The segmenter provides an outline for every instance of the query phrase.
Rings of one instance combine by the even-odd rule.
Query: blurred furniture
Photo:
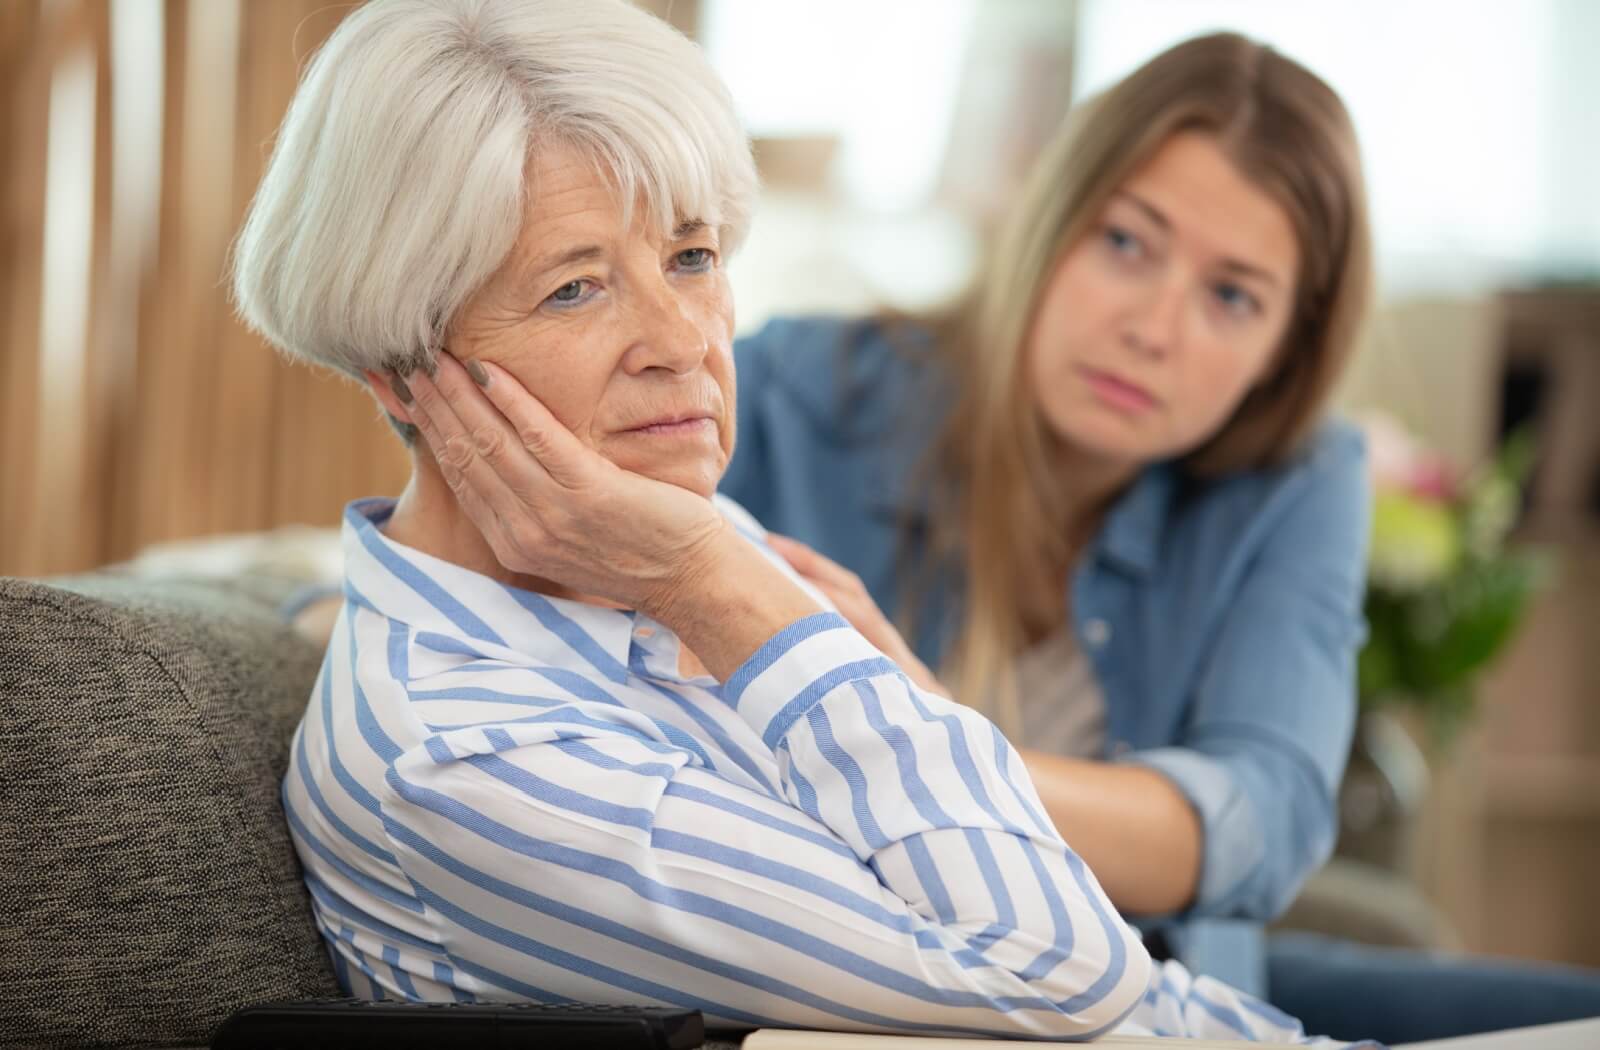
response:
[[[1271,931],[1297,931],[1323,934],[1377,946],[1421,950],[1460,950],[1463,942],[1453,925],[1411,879],[1389,869],[1337,855],[1309,881],[1289,910],[1269,927]]]
[[[1468,951],[1600,967],[1600,909],[1593,908],[1593,874],[1600,862],[1600,657],[1593,626],[1600,614],[1600,521],[1580,513],[1597,463],[1596,366],[1600,364],[1600,288],[1574,286],[1475,296],[1412,296],[1381,303],[1365,347],[1353,363],[1338,397],[1345,412],[1380,409],[1405,422],[1423,442],[1467,467],[1484,461],[1502,423],[1501,395],[1508,369],[1538,368],[1544,375],[1542,402],[1535,406],[1545,453],[1531,493],[1535,509],[1521,535],[1550,554],[1554,571],[1548,590],[1535,600],[1525,629],[1484,681],[1482,716],[1445,755],[1429,755],[1429,785],[1416,842],[1418,885]]]
[[[1376,410],[1400,420],[1425,445],[1466,468],[1485,461],[1494,445],[1500,408],[1502,303],[1492,296],[1409,296],[1384,302],[1376,310],[1363,344],[1350,365],[1336,397],[1341,410],[1354,416]]]
[[[1541,375],[1543,391],[1536,415],[1540,438],[1540,465],[1532,489],[1529,512],[1535,526],[1547,531],[1564,530],[1567,525],[1593,511],[1600,478],[1600,418],[1595,407],[1600,401],[1600,285],[1511,290],[1501,294],[1502,320],[1501,339],[1508,367],[1536,368]]]
[[[45,583],[0,578],[0,818],[0,908],[4,917],[0,946],[0,1047],[202,1047],[227,1013],[249,1001],[339,994],[277,801],[290,740],[320,664],[320,650],[282,625],[276,607],[292,583],[262,574],[235,579],[173,575],[157,579],[107,573]]]

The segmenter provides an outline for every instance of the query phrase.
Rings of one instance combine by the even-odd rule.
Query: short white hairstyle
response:
[[[233,295],[242,319],[285,353],[345,372],[430,369],[457,311],[505,261],[520,231],[524,206],[537,188],[523,185],[527,161],[543,144],[567,144],[588,153],[617,192],[626,219],[637,201],[663,232],[686,220],[718,227],[724,256],[743,240],[758,185],[749,145],[726,89],[696,45],[660,20],[622,0],[373,0],[344,19],[310,63],[284,120],[270,162],[233,248]]]

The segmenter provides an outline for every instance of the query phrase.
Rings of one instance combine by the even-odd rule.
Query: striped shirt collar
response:
[[[408,626],[423,645],[512,660],[513,654],[551,667],[586,663],[612,681],[625,681],[635,639],[655,641],[645,648],[669,647],[676,652],[676,638],[642,614],[539,594],[509,585],[389,539],[381,530],[396,508],[394,499],[380,498],[354,501],[345,509],[341,540],[346,560],[345,589],[347,599]]]

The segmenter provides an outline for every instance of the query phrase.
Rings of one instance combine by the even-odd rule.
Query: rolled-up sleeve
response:
[[[1336,838],[1336,798],[1354,724],[1356,658],[1365,633],[1361,612],[1370,508],[1364,451],[1357,436],[1348,434],[1320,451],[1299,484],[1284,494],[1286,505],[1259,525],[1269,531],[1232,598],[1213,647],[1199,674],[1192,715],[1175,745],[1129,753],[1122,759],[1160,771],[1183,793],[1201,820],[1204,839],[1201,877],[1190,915],[1270,920],[1286,910],[1305,881],[1330,855]]]

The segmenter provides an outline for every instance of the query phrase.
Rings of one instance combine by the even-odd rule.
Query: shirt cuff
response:
[[[899,674],[900,670],[836,613],[826,612],[810,615],[786,627],[767,642],[729,677],[723,691],[724,700],[759,733],[768,747],[775,750],[790,727],[840,685],[884,674]]]
[[[1194,908],[1203,910],[1228,896],[1257,871],[1266,859],[1265,843],[1254,805],[1223,761],[1187,748],[1168,747],[1131,752],[1119,761],[1142,765],[1163,774],[1177,787],[1200,818],[1203,838],[1202,867]]]

